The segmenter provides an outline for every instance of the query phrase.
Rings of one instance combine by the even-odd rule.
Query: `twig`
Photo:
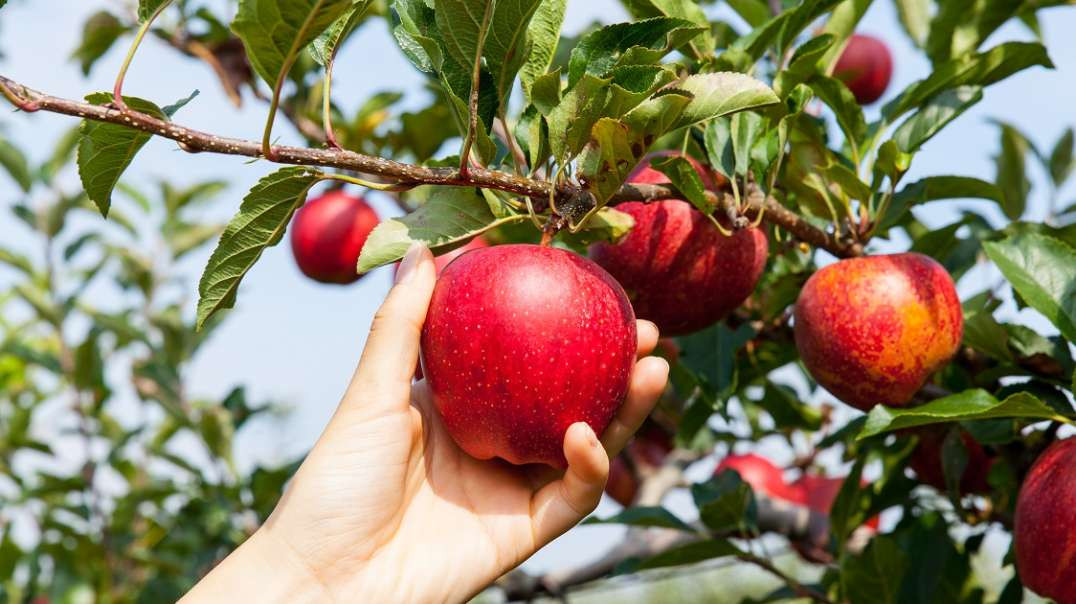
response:
[[[471,148],[478,129],[478,111],[479,91],[481,75],[481,59],[493,11],[494,0],[486,0],[486,4],[482,22],[478,35],[471,82],[471,87],[469,103],[469,120],[468,129],[460,155],[460,166],[459,171],[461,176],[468,175]]]
[[[834,604],[825,594],[802,584],[779,569],[767,560],[750,553],[746,553],[737,557],[739,559],[757,566],[765,570],[780,579],[787,585],[798,595],[825,604]]]
[[[122,90],[126,74],[142,41],[152,24],[161,13],[171,4],[171,0],[166,0],[159,5],[154,11],[139,27],[136,33],[135,37],[121,66],[114,84],[113,93],[113,102],[118,109],[125,112],[128,108],[122,96]]]
[[[531,198],[536,209],[545,210],[551,195],[564,199],[584,193],[580,186],[567,182],[556,183],[527,178],[500,171],[471,166],[465,175],[455,168],[436,168],[404,163],[345,150],[321,149],[273,145],[271,161],[282,164],[330,167],[383,177],[402,185],[419,185],[470,186],[503,191]],[[41,110],[126,126],[178,142],[185,151],[208,152],[257,158],[265,157],[260,142],[208,134],[132,110],[121,112],[113,108],[48,95],[31,89],[0,75],[0,93],[25,112]],[[838,257],[858,256],[864,252],[860,242],[843,240],[816,227],[783,206],[775,198],[766,196],[759,189],[753,189],[746,202],[748,217],[764,208],[766,221],[788,231],[799,240],[824,249]],[[609,203],[685,198],[675,187],[667,185],[624,185]],[[735,201],[727,192],[720,196],[707,192],[714,202],[724,206]]]

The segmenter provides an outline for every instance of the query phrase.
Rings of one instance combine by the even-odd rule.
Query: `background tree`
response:
[[[357,273],[396,261],[415,239],[444,253],[481,235],[489,244],[544,241],[583,252],[592,241],[620,242],[638,221],[625,203],[683,199],[729,234],[760,224],[769,239],[768,261],[753,295],[720,323],[679,337],[662,352],[675,361],[673,387],[652,421],[660,453],[646,453],[643,435],[620,462],[635,486],[625,511],[603,521],[632,526],[624,541],[588,566],[542,576],[512,573],[495,590],[514,598],[556,593],[608,575],[719,559],[758,566],[785,584],[766,599],[801,597],[823,602],[1020,600],[1023,588],[1016,576],[997,595],[971,567],[988,531],[1012,531],[1017,489],[1037,456],[1071,424],[1076,330],[1076,215],[1057,196],[1074,166],[1071,128],[1046,152],[1002,121],[995,182],[948,174],[905,182],[916,152],[998,82],[1023,69],[1052,66],[1039,41],[990,43],[990,35],[1011,19],[1038,36],[1040,12],[1063,2],[896,2],[902,26],[933,67],[872,115],[856,102],[867,100],[841,56],[869,2],[733,2],[731,22],[714,19],[706,2],[624,1],[633,22],[595,27],[577,38],[560,36],[565,0],[325,0],[141,1],[130,9],[98,13],[87,22],[75,56],[86,72],[117,41],[131,42],[112,92],[92,92],[82,101],[54,97],[0,75],[0,93],[21,111],[63,113],[83,120],[47,161],[35,166],[9,141],[0,142],[0,162],[30,201],[11,206],[34,249],[0,248],[16,284],[3,298],[3,540],[0,544],[4,596],[11,600],[116,601],[174,599],[263,519],[294,465],[240,472],[232,461],[233,434],[265,406],[249,406],[242,389],[203,401],[186,391],[184,368],[236,299],[244,276],[283,233],[314,185],[327,180],[386,191],[408,215],[383,221],[364,242]],[[896,247],[932,256],[957,280],[982,262],[993,262],[1006,280],[977,286],[963,301],[964,336],[956,356],[914,394],[911,408],[854,401],[866,414],[814,404],[816,383],[799,358],[791,324],[793,306],[809,276],[832,261]],[[207,66],[233,102],[263,102],[269,113],[261,140],[233,139],[184,127],[181,110],[196,94],[169,105],[123,95],[125,74],[147,34]],[[151,137],[171,138],[184,151],[256,157],[265,173],[227,225],[206,224],[198,207],[224,203],[214,182],[147,193],[120,183],[125,170]],[[376,25],[389,26],[404,55],[429,79],[429,103],[403,110],[398,95],[375,95],[350,113],[330,93],[337,48]],[[712,478],[685,484],[701,460],[762,439],[783,441],[799,455],[791,469],[729,461]],[[946,228],[930,230],[909,210],[920,203],[967,198],[993,200],[1008,218],[1004,224],[969,209]],[[171,276],[174,263],[222,233],[202,277],[196,310]],[[676,155],[652,164],[665,178],[625,184],[634,165],[653,150],[678,150],[710,165],[702,176]],[[1054,325],[1056,336],[1000,319],[994,313],[1010,296]],[[1025,221],[1035,161],[1052,182],[1046,222]],[[780,568],[763,546],[773,533],[811,563]],[[72,432],[53,443],[33,439],[33,422],[66,421]],[[277,145],[273,126],[279,113],[306,139],[306,147]],[[668,492],[687,487],[695,509],[674,513],[661,506]],[[827,492],[825,456],[847,462]],[[60,176],[69,168],[80,176],[83,191],[67,190]],[[877,533],[871,519],[886,509],[889,519]],[[115,393],[133,388],[136,406]],[[108,220],[79,219],[90,209]],[[834,339],[834,349],[858,344]]]

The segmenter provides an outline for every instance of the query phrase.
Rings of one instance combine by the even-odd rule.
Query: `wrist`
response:
[[[333,601],[331,595],[322,581],[304,561],[300,559],[291,548],[274,537],[271,532],[262,527],[213,569],[180,601],[184,604],[221,603],[233,603],[241,593],[244,600],[268,603],[283,602],[296,604]]]

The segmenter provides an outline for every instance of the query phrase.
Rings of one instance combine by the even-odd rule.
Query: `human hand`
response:
[[[338,409],[264,526],[187,595],[186,601],[232,600],[238,592],[248,599],[297,601],[458,602],[469,598],[581,520],[597,506],[607,478],[610,457],[621,450],[651,410],[667,382],[668,366],[662,358],[646,356],[657,343],[658,331],[649,321],[638,322],[638,355],[627,398],[599,441],[587,423],[574,423],[564,436],[565,472],[542,466],[513,466],[501,460],[476,460],[458,448],[441,423],[424,380],[411,384],[419,353],[420,333],[436,278],[432,255],[425,247],[412,247],[401,265],[396,283],[376,315],[360,363]]]

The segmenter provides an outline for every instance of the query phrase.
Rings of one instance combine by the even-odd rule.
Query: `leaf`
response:
[[[804,403],[792,388],[767,381],[763,397],[755,403],[769,413],[777,427],[782,429],[799,428],[810,430],[818,430],[822,424],[822,417],[820,412],[815,408]]]
[[[715,49],[714,36],[708,31],[711,27],[711,22],[696,0],[622,0],[634,19],[641,19],[664,16],[683,19],[691,22],[705,30],[690,42],[690,47],[695,58],[700,59],[712,53]]]
[[[618,191],[645,151],[640,143],[635,150],[632,145],[633,135],[630,128],[620,120],[609,118],[600,118],[591,129],[591,138],[580,154],[578,162],[580,177],[586,188],[594,195],[599,206],[603,204]]]
[[[943,92],[933,98],[914,114],[902,123],[893,134],[893,139],[904,153],[913,153],[951,121],[982,99],[982,88],[978,86],[961,86]]]
[[[704,135],[704,141],[709,161],[712,167],[727,179],[731,179],[735,174],[735,158],[732,140],[731,127],[731,120],[726,118],[717,118],[707,123]]]
[[[1003,193],[1001,206],[1006,216],[1011,220],[1016,220],[1024,213],[1031,184],[1026,173],[1026,156],[1029,146],[1025,137],[1011,125],[999,122],[998,124],[1001,129],[1001,151],[995,159],[996,167],[995,183]]]
[[[741,112],[733,116],[731,120],[731,131],[736,174],[745,178],[750,170],[751,152],[756,140],[760,135],[763,127],[762,118],[757,114],[750,112]]]
[[[711,214],[714,208],[705,195],[705,187],[698,173],[690,162],[686,158],[678,156],[671,156],[651,162],[651,167],[666,175],[672,185],[682,193],[697,209],[705,214]]]
[[[572,50],[568,68],[568,87],[575,86],[585,74],[598,77],[607,77],[614,67],[626,65],[650,65],[656,63],[664,56],[702,31],[688,20],[663,17],[659,17],[630,23],[619,23],[603,27],[584,36]]]
[[[844,595],[851,604],[891,604],[897,602],[900,594],[903,576],[908,565],[908,557],[897,540],[887,536],[876,536],[860,554],[842,557],[839,576]]]
[[[242,41],[252,67],[271,88],[276,86],[278,79],[286,76],[282,71],[287,63],[328,28],[352,6],[352,0],[240,0],[236,15],[231,28]]]
[[[1060,188],[1068,178],[1076,164],[1073,160],[1074,144],[1074,131],[1070,125],[1064,132],[1055,145],[1050,155],[1049,162],[1049,171],[1055,187]]]
[[[310,53],[316,62],[323,67],[327,67],[331,59],[335,54],[339,46],[365,19],[372,0],[352,0],[352,7],[340,17],[310,44]]]
[[[89,75],[93,66],[115,43],[122,36],[130,29],[109,11],[100,11],[90,16],[84,23],[81,41],[79,45],[71,54],[71,58],[78,61],[83,75]]]
[[[884,231],[898,222],[902,216],[911,206],[942,199],[976,198],[996,200],[1000,204],[1003,197],[1001,190],[994,184],[971,177],[951,176],[933,176],[924,178],[908,185],[895,195],[885,215],[881,218],[879,228]]]
[[[438,0],[435,5],[435,19],[440,38],[447,53],[470,73],[475,61],[480,39],[484,35],[489,35],[482,29],[486,8],[495,0]]]
[[[139,0],[138,5],[138,18],[140,23],[143,23],[149,19],[155,12],[171,2],[171,0]]]
[[[645,560],[637,568],[638,570],[696,563],[715,558],[730,556],[739,556],[745,553],[729,541],[724,539],[710,539],[671,548],[663,552]]]
[[[969,85],[988,86],[1024,69],[1035,65],[1054,68],[1045,48],[1039,43],[1007,42],[998,45],[982,53],[961,57],[936,66],[931,75],[910,85],[895,98],[883,107],[882,114],[886,122],[892,123],[906,112],[914,109],[944,90]]]
[[[676,90],[688,93],[693,97],[672,127],[674,129],[744,110],[775,104],[781,102],[771,88],[762,82],[743,74],[732,72],[721,72],[709,74],[698,74],[689,76],[676,86]]]
[[[539,5],[529,25],[527,34],[531,42],[530,53],[521,69],[520,74],[521,85],[525,95],[529,98],[531,85],[540,76],[546,73],[552,63],[559,39],[567,5],[567,0],[541,0]]]
[[[1041,313],[1054,324],[1069,342],[1076,342],[1076,249],[1054,238],[1034,233],[1027,232],[1014,235],[999,242],[983,242],[983,248],[988,257],[995,263],[1020,297],[1030,306]]]
[[[705,482],[692,485],[691,490],[692,496],[699,511],[701,521],[714,533],[723,533],[735,530],[750,530],[755,527],[757,510],[752,490],[735,470],[725,470]]]
[[[658,506],[650,507],[643,506],[639,507],[630,507],[612,516],[602,519],[593,516],[586,519],[582,524],[586,525],[597,524],[620,524],[639,527],[657,527],[678,530],[688,532],[696,532],[691,526],[685,523],[665,508]]]
[[[782,56],[796,39],[814,20],[838,4],[839,0],[807,0],[802,3],[771,18],[765,23],[733,43],[730,50],[744,52],[751,58],[753,63],[759,59],[772,44],[776,46],[778,55]]]
[[[517,74],[527,59],[531,44],[529,36],[531,22],[543,0],[496,0],[494,11],[483,52],[499,96],[502,111],[506,110],[509,97]],[[548,58],[552,59],[552,49]]]
[[[830,77],[816,76],[809,81],[809,85],[819,98],[834,111],[835,116],[848,144],[853,146],[864,137],[867,129],[862,109],[852,93],[842,81]]]
[[[443,54],[440,44],[434,36],[437,34],[434,11],[421,0],[395,0],[392,5],[401,23],[393,28],[393,35],[404,54],[421,72],[434,73],[441,69],[443,62]]]
[[[208,262],[199,284],[199,297],[196,326],[200,330],[209,318],[220,310],[233,307],[240,281],[258,260],[265,249],[279,242],[293,214],[305,200],[308,189],[320,179],[320,173],[304,167],[285,167],[263,178],[251,189],[244,199],[237,214],[229,222]]]
[[[111,203],[111,195],[122,174],[138,152],[153,135],[121,125],[87,120],[82,120],[77,155],[78,170],[84,190],[91,200],[96,204],[102,215],[107,217]],[[125,96],[123,101],[134,110],[166,120],[171,116],[168,110],[163,110],[151,102],[138,98]],[[96,105],[105,105],[113,101],[112,94],[103,92],[89,94],[85,100]],[[174,111],[183,105],[168,108]]]
[[[463,245],[479,234],[500,225],[525,220],[525,215],[513,215],[498,219],[493,216],[485,199],[472,188],[458,187],[438,187],[423,205],[406,216],[384,220],[371,233],[363,247],[358,263],[357,269],[360,274],[400,260],[413,242],[422,242],[437,255]]]
[[[862,430],[857,436],[857,440],[901,429],[931,424],[997,418],[1016,418],[1060,420],[1057,412],[1037,398],[1025,393],[1014,394],[1000,401],[983,389],[973,389],[941,398],[921,406],[908,408],[894,408],[878,405],[872,409]]]
[[[0,136],[0,166],[3,166],[14,180],[24,192],[29,192],[33,183],[33,178],[30,172],[29,165],[25,157],[17,147],[6,139]]]
[[[925,45],[930,29],[930,0],[895,0],[899,20],[904,30],[915,45],[921,48]]]

